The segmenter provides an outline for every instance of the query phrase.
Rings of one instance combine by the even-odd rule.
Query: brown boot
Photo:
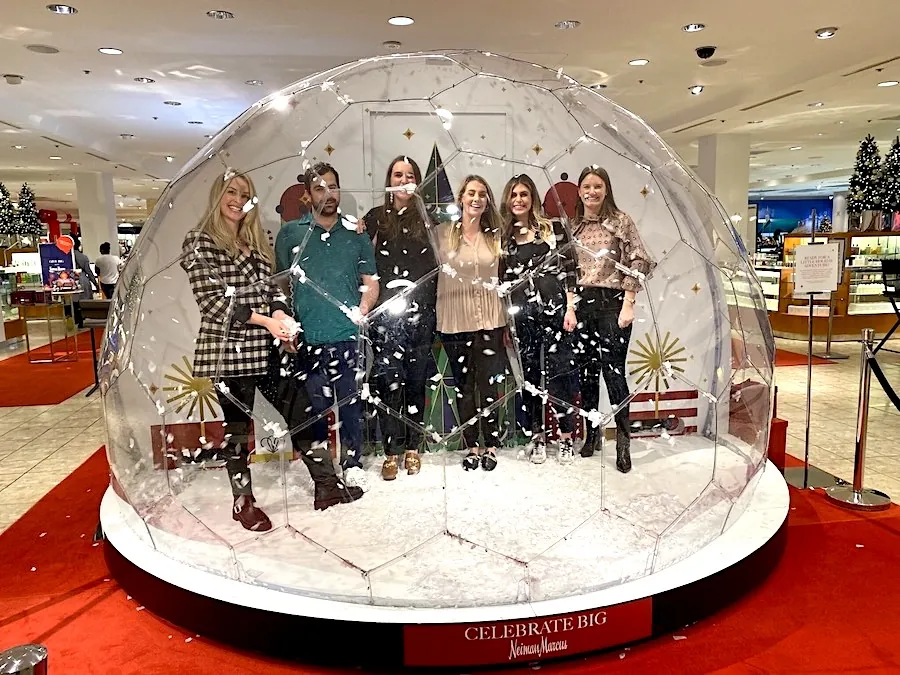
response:
[[[350,503],[357,500],[363,496],[363,490],[354,486],[346,486],[335,478],[333,481],[329,481],[317,482],[315,487],[314,510],[324,510],[334,505],[341,503]]]
[[[382,467],[382,478],[386,481],[395,480],[398,474],[398,459],[396,455],[388,455],[385,460]]]
[[[272,524],[270,520],[263,510],[255,506],[255,498],[251,495],[239,495],[234,497],[233,514],[233,520],[239,521],[244,528],[251,531],[262,532],[271,530]]]
[[[421,469],[421,460],[417,450],[407,450],[405,454],[404,465],[407,470],[407,475],[415,475],[419,473]]]

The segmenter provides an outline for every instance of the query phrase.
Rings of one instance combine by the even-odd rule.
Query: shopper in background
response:
[[[79,328],[83,328],[83,318],[80,306],[80,301],[85,300],[92,300],[94,295],[94,290],[98,285],[98,281],[93,272],[90,261],[86,254],[82,250],[82,243],[80,239],[76,239],[74,254],[74,259],[75,267],[80,273],[80,284],[82,292],[74,301],[75,321]]]
[[[113,294],[120,270],[123,264],[121,259],[117,256],[110,254],[111,246],[109,242],[103,242],[99,248],[101,255],[96,259],[94,263],[98,273],[100,286],[106,299],[112,299]]]

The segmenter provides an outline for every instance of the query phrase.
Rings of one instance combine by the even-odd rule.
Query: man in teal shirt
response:
[[[299,220],[286,223],[279,232],[275,246],[278,272],[291,270],[293,316],[300,325],[300,358],[314,415],[322,414],[339,401],[341,441],[348,451],[341,461],[345,483],[366,490],[368,486],[362,466],[362,406],[356,386],[356,376],[360,367],[357,343],[360,326],[377,301],[379,290],[373,246],[368,235],[346,227],[339,212],[340,194],[339,173],[327,163],[317,163],[305,175],[305,185],[312,202],[312,212]],[[315,425],[317,441],[327,441],[327,426],[323,419]]]

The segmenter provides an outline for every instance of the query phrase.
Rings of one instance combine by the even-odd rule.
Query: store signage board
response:
[[[806,295],[820,293],[829,293],[837,290],[842,268],[841,249],[837,243],[799,245],[795,250],[794,293]]]

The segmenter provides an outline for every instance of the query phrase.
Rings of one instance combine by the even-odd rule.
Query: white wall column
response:
[[[118,235],[115,196],[112,176],[104,173],[83,173],[75,175],[77,203],[79,212],[79,222],[84,252],[92,260],[99,256],[99,246],[104,242],[110,242],[112,255],[118,255]]]
[[[742,240],[749,253],[755,251],[756,235],[756,223],[749,223],[748,210],[750,143],[749,136],[724,134],[701,137],[699,141],[699,151],[697,173],[712,193],[716,196],[730,216],[738,215],[742,219],[734,225]]]

